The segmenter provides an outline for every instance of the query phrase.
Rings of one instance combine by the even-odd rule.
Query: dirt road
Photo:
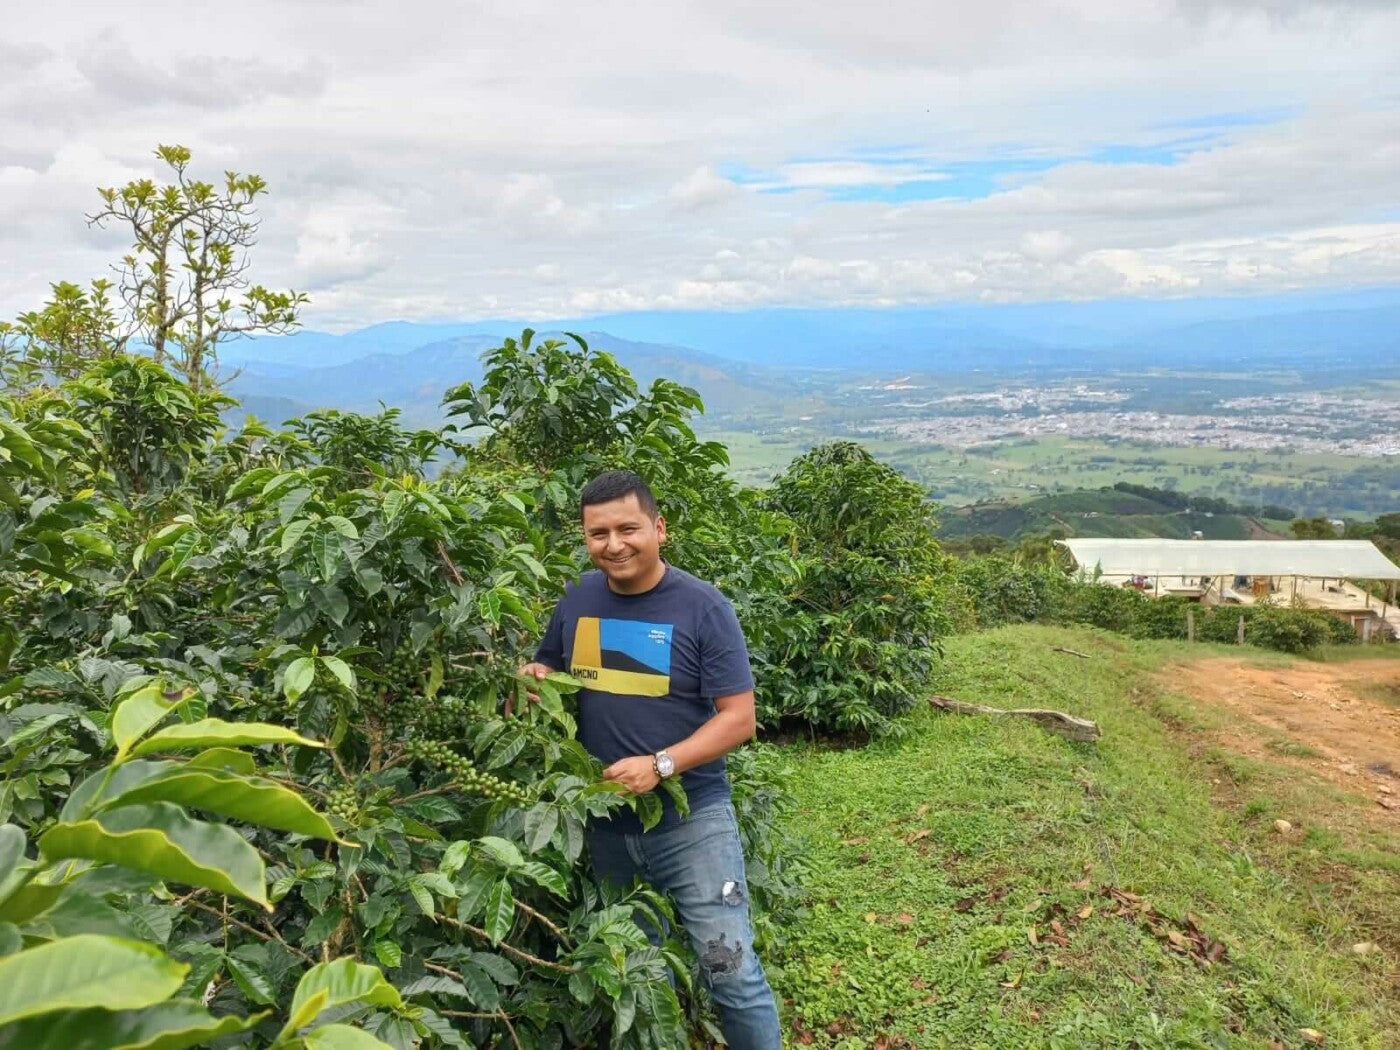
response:
[[[1333,664],[1298,661],[1282,667],[1268,667],[1233,658],[1217,658],[1170,666],[1160,679],[1166,688],[1204,704],[1218,705],[1242,717],[1242,721],[1219,732],[1219,744],[1265,762],[1305,769],[1349,791],[1367,794],[1377,801],[1377,816],[1400,825],[1400,659],[1375,659]]]

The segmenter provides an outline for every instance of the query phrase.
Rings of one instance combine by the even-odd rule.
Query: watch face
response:
[[[658,774],[663,778],[671,776],[674,771],[674,761],[670,755],[664,752],[660,752],[656,757],[656,763]]]

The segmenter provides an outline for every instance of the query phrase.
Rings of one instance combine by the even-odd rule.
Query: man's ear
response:
[[[665,543],[667,538],[665,520],[659,513],[655,522],[658,533],[659,543]]]

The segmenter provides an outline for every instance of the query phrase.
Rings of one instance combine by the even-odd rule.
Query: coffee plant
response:
[[[393,412],[367,418],[327,411],[273,431],[254,423],[225,434],[222,394],[195,391],[147,359],[111,354],[77,376],[13,389],[0,403],[0,753],[0,984],[0,1046],[194,1046],[212,1039],[243,1046],[682,1046],[706,1025],[688,949],[676,940],[653,947],[643,929],[664,925],[668,903],[642,887],[621,892],[592,883],[584,854],[584,824],[622,805],[659,820],[659,799],[626,797],[573,738],[572,678],[518,679],[550,605],[582,565],[572,493],[593,470],[628,462],[652,476],[676,526],[670,557],[744,594],[753,610],[776,605],[796,572],[776,520],[725,479],[723,449],[697,440],[687,420],[700,406],[693,392],[661,380],[644,393],[604,355],[527,335],[491,355],[482,389],[457,388],[448,405],[473,404],[476,433],[399,432]],[[760,904],[786,900],[797,868],[774,825],[786,811],[781,768],[770,758],[735,756],[736,795]],[[569,383],[531,385],[522,381],[521,354],[533,369],[558,377],[552,354],[566,363]],[[591,414],[589,428],[556,430],[554,419],[576,420],[574,398]],[[457,459],[434,480],[426,470],[441,449]]]
[[[775,480],[765,503],[790,521],[798,578],[790,596],[797,609],[783,620],[775,641],[757,647],[764,687],[762,712],[769,723],[790,720],[817,729],[879,733],[899,729],[894,717],[916,704],[939,651],[939,640],[953,629],[948,559],[934,540],[935,508],[923,490],[852,442],[822,445],[797,459]]]

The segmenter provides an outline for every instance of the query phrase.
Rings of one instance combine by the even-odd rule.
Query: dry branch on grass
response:
[[[1096,742],[1102,734],[1099,725],[1095,722],[1053,710],[1039,709],[1003,709],[960,701],[940,696],[933,696],[929,698],[930,704],[941,710],[964,714],[986,714],[1024,717],[1034,721],[1047,731],[1081,742]]]

